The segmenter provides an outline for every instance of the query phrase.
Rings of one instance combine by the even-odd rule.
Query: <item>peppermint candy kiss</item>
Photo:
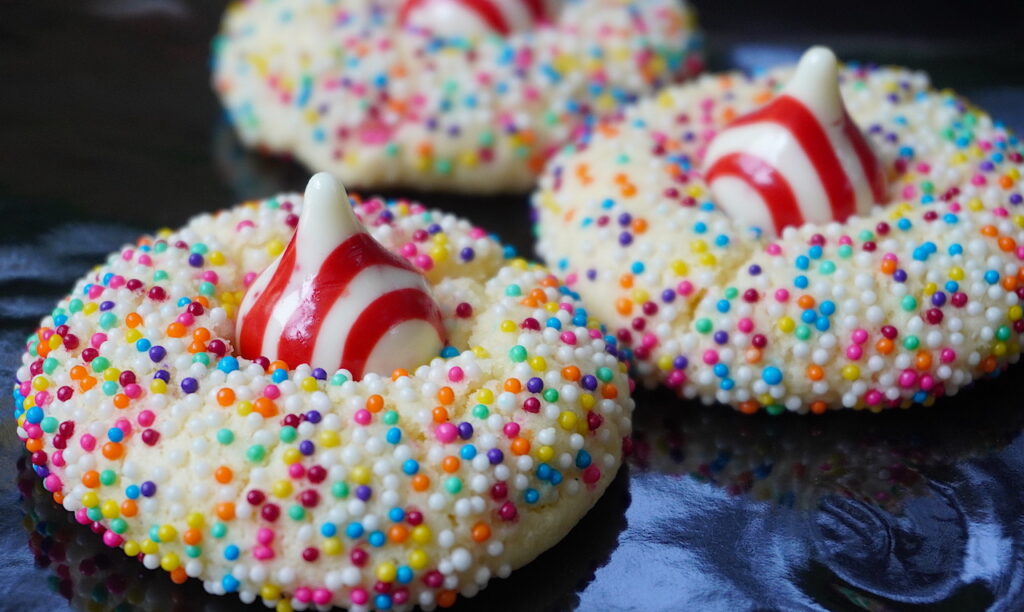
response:
[[[283,361],[293,368],[304,363],[331,371],[347,368],[357,380],[369,372],[388,374],[398,368],[412,369],[436,357],[443,346],[444,330],[441,313],[423,276],[402,259],[376,242],[357,220],[344,188],[328,173],[314,175],[306,188],[302,213],[295,233],[283,253],[257,277],[246,293],[237,318],[237,337],[241,356],[252,359],[260,356]]]
[[[778,96],[761,108],[732,122],[719,133],[708,147],[704,160],[705,178],[719,207],[732,217],[763,229],[768,234],[779,234],[784,227],[814,223],[841,222],[855,214],[867,214],[872,205],[886,201],[886,180],[884,172],[868,142],[846,112],[839,89],[838,66],[835,55],[825,47],[813,47],[804,53],[790,81]]]
[[[401,24],[429,30],[435,35],[449,37],[483,35],[491,33],[505,35],[518,31],[528,30],[539,24],[550,20],[550,16],[555,13],[556,2],[551,0],[405,0],[400,8],[399,19]]]

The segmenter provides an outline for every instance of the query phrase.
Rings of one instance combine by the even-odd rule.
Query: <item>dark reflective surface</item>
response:
[[[491,610],[804,610],[1024,609],[1024,453],[1021,366],[933,407],[880,415],[843,414],[814,418],[745,417],[723,409],[694,406],[657,393],[639,394],[633,454],[605,497],[563,542],[533,563],[458,607]],[[0,4],[0,307],[0,380],[11,380],[26,335],[74,281],[110,252],[142,231],[181,224],[192,214],[303,185],[308,173],[285,160],[264,158],[241,151],[207,86],[207,50],[222,4],[173,0],[117,0],[70,3],[42,1]],[[957,88],[1019,130],[1024,124],[1024,58],[1014,47],[1024,5],[1009,3],[973,7],[970,16],[947,15],[941,22],[904,28],[835,16],[817,24],[792,2],[767,3],[746,22],[735,3],[698,3],[710,33],[712,65],[754,67],[794,58],[806,42],[829,42],[844,56],[884,62],[904,61],[930,70],[937,85]],[[0,413],[0,610],[241,610],[238,599],[208,597],[194,580],[181,586],[102,545],[89,528],[77,525],[41,491],[26,465],[13,431],[10,395],[4,390]],[[481,205],[466,197],[404,194],[467,215],[529,253],[530,240],[525,197],[494,198]],[[878,14],[885,3],[869,2],[865,14]]]

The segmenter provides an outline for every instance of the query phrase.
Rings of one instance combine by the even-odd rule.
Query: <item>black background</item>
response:
[[[597,507],[557,548],[462,606],[483,609],[871,609],[1024,609],[1024,442],[1016,436],[1022,426],[1020,367],[932,408],[882,415],[840,414],[817,418],[752,418],[644,392],[638,397],[636,453]],[[243,152],[225,123],[209,86],[209,46],[224,3],[200,0],[0,1],[0,379],[11,381],[26,335],[75,280],[117,246],[159,226],[179,226],[194,213],[303,186],[308,174],[293,163]],[[697,2],[712,68],[755,68],[794,59],[807,44],[828,43],[844,58],[908,65],[929,70],[936,86],[954,88],[1018,129],[1024,127],[1024,2]],[[0,610],[112,608],[140,602],[143,609],[213,610],[239,607],[238,600],[208,597],[195,582],[180,586],[101,546],[87,529],[71,525],[23,469],[6,390],[0,409],[0,542]],[[525,194],[498,198],[482,204],[470,197],[402,193],[473,218],[529,254],[531,245]]]

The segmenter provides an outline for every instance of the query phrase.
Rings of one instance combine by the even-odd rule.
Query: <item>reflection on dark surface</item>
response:
[[[924,610],[1024,610],[1024,437],[1016,437],[1024,421],[1021,366],[933,407],[876,415],[847,413],[816,418],[741,416],[726,409],[700,407],[658,394],[639,394],[633,455],[606,495],[559,546],[459,607],[486,610]],[[161,226],[179,226],[194,214],[304,186],[309,174],[292,162],[244,151],[225,124],[209,86],[208,47],[224,4],[204,0],[39,0],[0,4],[0,115],[7,120],[0,131],[0,381],[11,381],[26,336],[77,279],[119,246]],[[696,2],[707,30],[712,67],[755,69],[796,57],[808,43],[830,44],[843,58],[904,63],[929,70],[937,87],[954,87],[1013,127],[1024,127],[1024,57],[1017,48],[1024,3],[1000,0],[955,10],[876,0],[828,5],[828,18],[798,2]],[[6,390],[0,403],[0,505],[0,610],[160,610],[196,612],[243,608],[237,598],[206,596],[197,580],[180,585],[103,545],[89,527],[78,525],[42,492],[22,461]],[[489,199],[403,192],[386,195],[415,198],[470,218],[528,254],[532,246],[525,196]]]

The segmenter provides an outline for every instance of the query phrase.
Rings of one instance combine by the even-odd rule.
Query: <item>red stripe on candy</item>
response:
[[[777,233],[787,226],[798,226],[803,224],[804,220],[795,195],[787,180],[773,167],[758,157],[743,153],[733,153],[724,156],[715,161],[704,177],[708,184],[721,177],[734,177],[742,180],[760,195],[768,209]]]
[[[296,257],[295,236],[293,235],[273,275],[261,294],[254,301],[250,309],[244,316],[240,326],[239,353],[244,357],[251,359],[262,355],[262,346],[267,326],[272,312],[277,302],[286,288],[293,273]]]
[[[871,188],[875,203],[885,203],[887,195],[887,185],[883,170],[880,164],[860,130],[847,114],[844,118],[843,132],[845,137],[851,142],[867,181]]]
[[[523,0],[527,7],[534,21],[540,22],[546,20],[547,17],[544,4],[544,0]]]
[[[813,113],[800,101],[788,95],[781,95],[769,104],[735,121],[733,126],[765,122],[778,124],[787,129],[800,144],[815,169],[829,199],[834,219],[840,223],[855,213],[855,191],[852,183],[842,166],[825,131]]]
[[[428,0],[407,0],[400,6],[398,18],[400,24],[405,25],[409,16],[415,9],[424,4]]]
[[[386,333],[395,326],[408,320],[422,320],[432,324],[437,332],[439,337],[443,339],[445,335],[441,322],[441,314],[437,306],[429,296],[419,289],[407,288],[386,293],[374,301],[361,313],[352,326],[359,333],[350,333],[346,340],[341,362],[352,374],[355,379],[360,379],[373,350]]]
[[[499,8],[490,0],[454,0],[468,8],[482,18],[488,25],[493,30],[501,34],[506,35],[510,33],[510,29],[505,17]]]
[[[377,246],[369,234],[359,233],[346,240],[328,255],[314,277],[305,281],[304,294],[298,307],[285,325],[278,343],[278,358],[284,360],[291,368],[303,363],[310,363],[319,332],[331,309],[346,290],[353,279],[361,272],[370,266],[387,266],[415,272],[405,260],[396,255]],[[363,331],[355,325],[348,336],[359,335]]]

